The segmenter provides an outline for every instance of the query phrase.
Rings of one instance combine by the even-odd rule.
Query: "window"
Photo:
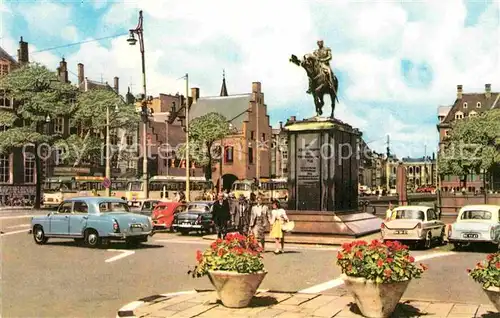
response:
[[[262,133],[262,141],[266,141],[266,134],[264,133]]]
[[[54,119],[53,125],[54,123],[54,132],[59,134],[63,134],[64,128],[64,118],[60,117]]]
[[[477,108],[481,108],[481,102],[477,102],[476,106]]]
[[[397,210],[396,213],[396,219],[415,219],[424,220],[424,214],[422,211],[416,210]]]
[[[57,165],[61,164],[63,163],[64,155],[64,150],[59,148],[55,150],[55,157],[54,164]]]
[[[0,76],[7,75],[9,72],[9,64],[1,64],[0,72]]]
[[[457,112],[455,115],[455,119],[462,119],[464,118],[464,114],[461,112]]]
[[[469,117],[476,117],[477,116],[477,112],[473,111],[472,110],[469,114]]]
[[[63,202],[59,207],[57,212],[61,214],[68,214],[72,212],[72,202]]]
[[[130,134],[129,133],[126,137],[126,142],[128,146],[129,146],[133,145],[134,141],[134,136]]]
[[[76,134],[77,134],[78,130],[76,125],[75,120],[70,118],[69,121],[69,132],[71,135]]]
[[[225,151],[224,155],[225,157],[224,159],[226,163],[232,163],[233,161],[233,153],[234,151],[233,147],[227,147],[226,146]]]
[[[9,98],[8,97],[5,90],[1,90],[0,93],[0,108],[12,108],[12,104],[13,104],[11,99]]]
[[[286,159],[285,160],[288,158],[288,154],[287,151],[283,151],[281,152],[282,154],[282,159]]]
[[[8,155],[0,155],[0,183],[10,183],[10,156]]]
[[[466,102],[463,103],[463,108],[466,109],[468,108],[468,103]]]
[[[255,138],[255,132],[253,131],[251,131],[250,138],[252,140],[256,139]]]
[[[25,153],[24,156],[24,182],[27,183],[35,183],[35,159],[33,154],[31,153]]]
[[[427,212],[427,220],[429,221],[433,220],[437,220],[436,214],[435,213],[433,209],[429,209]]]
[[[469,211],[464,211],[461,215],[460,219],[464,220],[469,219],[489,220],[492,218],[492,213],[488,211],[476,210],[467,210]]]
[[[415,172],[416,174],[420,173],[420,168],[418,167],[415,168]]]
[[[80,213],[87,214],[88,212],[88,207],[86,203],[78,201],[79,202],[74,202],[74,207],[73,209],[74,213]]]
[[[2,125],[0,125],[0,132],[4,132],[8,130],[8,126]]]
[[[248,152],[249,164],[253,164],[254,158],[253,154],[253,150],[252,147],[248,147]]]
[[[110,143],[113,145],[117,145],[118,143],[118,139],[117,132],[116,130],[112,130],[111,132],[110,130]]]

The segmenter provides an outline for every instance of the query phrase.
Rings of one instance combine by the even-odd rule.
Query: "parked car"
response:
[[[442,221],[438,220],[436,213],[432,207],[424,206],[401,206],[394,209],[392,219],[381,224],[382,239],[385,241],[393,240],[405,243],[411,243],[424,248],[430,248],[435,240],[440,244],[444,243],[445,233],[445,225]]]
[[[44,216],[36,216],[31,219],[31,232],[36,243],[39,244],[45,244],[49,238],[72,238],[76,241],[85,243],[88,247],[97,247],[104,241],[125,240],[127,244],[134,245],[147,241],[149,236],[153,234],[153,228],[152,219],[149,217],[128,212],[130,211],[126,201],[112,197],[79,197],[65,200],[61,203],[56,212],[52,212]]]
[[[448,236],[449,242],[453,244],[456,249],[459,249],[467,245],[481,243],[488,243],[496,245],[500,250],[500,205],[468,205],[461,208],[457,217],[456,222],[449,226]]]
[[[147,199],[149,200],[144,200],[142,203],[140,211],[137,213],[140,214],[151,217],[154,209],[160,202],[159,200],[155,200]]]
[[[183,235],[186,235],[193,231],[199,232],[211,233],[215,233],[215,224],[214,226],[212,211],[211,213],[212,202],[200,201],[189,203],[186,211],[179,213],[174,216],[174,220],[172,226],[173,230],[179,232]]]
[[[153,224],[154,230],[173,230],[172,225],[174,220],[174,216],[177,214],[185,211],[187,207],[186,203],[174,202],[159,202],[154,209],[152,213]]]

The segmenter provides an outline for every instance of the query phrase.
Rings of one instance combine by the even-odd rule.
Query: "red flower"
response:
[[[494,254],[490,254],[488,255],[487,256],[487,260],[489,261],[493,260],[494,256]]]
[[[410,255],[409,260],[412,264],[415,260],[416,259],[412,256],[411,257]]]
[[[344,257],[343,253],[342,252],[338,252],[337,257],[337,259],[343,259]]]
[[[355,256],[361,259],[363,258],[363,254],[362,251],[357,251],[355,255],[357,255]]]
[[[211,245],[211,247],[214,251],[217,247],[217,242],[213,242]]]
[[[393,262],[394,261],[393,258],[387,258],[386,260],[389,264]]]
[[[378,267],[382,267],[384,265],[384,261],[383,263],[382,259],[380,259],[377,261],[377,265]]]
[[[196,258],[198,262],[201,262],[202,258],[203,260],[203,255],[201,251],[198,250],[196,253]]]
[[[219,244],[223,242],[223,240],[219,238],[216,240],[216,244]]]
[[[500,270],[500,262],[496,262],[495,266],[497,267],[495,268]]]
[[[385,269],[384,272],[385,277],[389,278],[389,276],[390,278],[392,274],[392,270],[390,269]]]
[[[225,253],[226,252],[222,249],[219,249],[218,254],[219,257],[222,257]]]

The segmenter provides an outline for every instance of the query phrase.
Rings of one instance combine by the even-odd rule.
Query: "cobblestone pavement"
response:
[[[160,295],[144,298],[132,305],[136,309],[123,307],[118,313],[117,317],[125,317],[129,316],[154,318],[167,317],[212,317],[216,318],[225,317],[331,317],[345,318],[350,317],[362,317],[353,301],[352,297],[348,295],[336,296],[331,295],[290,293],[274,292],[262,290],[257,293],[249,307],[240,309],[232,309],[224,307],[217,299],[217,294],[213,291],[198,292],[194,291],[175,295]],[[426,301],[415,301],[402,299],[392,317],[469,317],[498,318],[500,315],[492,305],[478,305],[438,302]]]

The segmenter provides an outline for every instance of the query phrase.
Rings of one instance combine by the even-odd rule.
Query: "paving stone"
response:
[[[304,310],[305,309],[312,309],[316,310],[317,309],[321,306],[326,304],[340,297],[341,296],[332,296],[320,295],[320,296],[313,298],[306,302],[301,304],[300,307],[302,307],[304,312],[308,310]]]
[[[270,297],[275,299],[277,303],[279,303],[288,299],[292,297],[293,295],[294,294],[284,293],[278,293],[267,292],[259,294],[256,298],[255,296],[253,301],[257,299],[257,300],[263,298]]]
[[[426,309],[427,314],[426,317],[447,317],[450,312],[452,309],[454,304],[452,303],[431,303]]]
[[[300,312],[302,308],[301,307],[296,305],[292,305],[281,303],[278,304],[272,307],[273,308],[283,310],[292,313],[296,313]]]
[[[455,304],[449,314],[450,317],[475,317],[477,311],[479,307],[478,305],[460,304]]]
[[[187,301],[183,301],[175,304],[163,307],[161,310],[176,311],[183,311],[187,309],[195,306],[199,304],[196,303]]]
[[[229,317],[228,312],[223,309],[224,308],[215,307],[205,312],[198,316],[196,317],[212,318],[216,318]]]
[[[212,305],[196,304],[195,302],[195,306],[192,306],[182,311],[177,312],[177,313],[171,316],[175,317],[195,317],[207,311],[216,306],[217,305]],[[165,316],[168,317],[170,316]]]
[[[475,317],[480,317],[488,315],[491,315],[492,313],[496,313],[497,311],[495,307],[491,305],[480,305]],[[500,317],[500,314],[499,315]]]
[[[280,304],[287,305],[295,305],[297,306],[310,300],[318,296],[319,295],[309,294],[296,294],[291,297],[281,302],[280,303]]]
[[[303,318],[307,317],[307,315],[303,313],[297,312],[288,312],[286,311],[276,317],[285,318]]]
[[[399,303],[397,306],[395,311],[400,315],[404,315],[406,317],[418,317],[423,315],[427,315],[427,309],[430,305],[432,303],[428,302],[418,301],[405,301],[407,302]]]
[[[203,303],[207,303],[205,302],[212,303],[216,304],[218,300],[218,296],[216,292],[203,292],[205,293],[200,293],[198,296],[188,300],[192,302]]]
[[[347,307],[347,305],[353,302],[351,297],[344,296],[336,299],[319,307],[318,309],[313,312],[313,316],[324,317],[333,317],[339,313]]]
[[[174,316],[177,312],[173,311],[160,311],[158,312],[150,314],[152,315],[147,316],[147,318],[162,318]]]
[[[271,307],[272,308],[266,308],[265,310],[261,311],[257,314],[257,317],[266,317],[264,318],[276,317],[280,315],[281,314],[285,313],[285,311],[277,309],[275,309]]]
[[[336,318],[341,318],[362,317],[361,315],[355,312],[348,307],[350,306],[348,306],[334,316]]]

